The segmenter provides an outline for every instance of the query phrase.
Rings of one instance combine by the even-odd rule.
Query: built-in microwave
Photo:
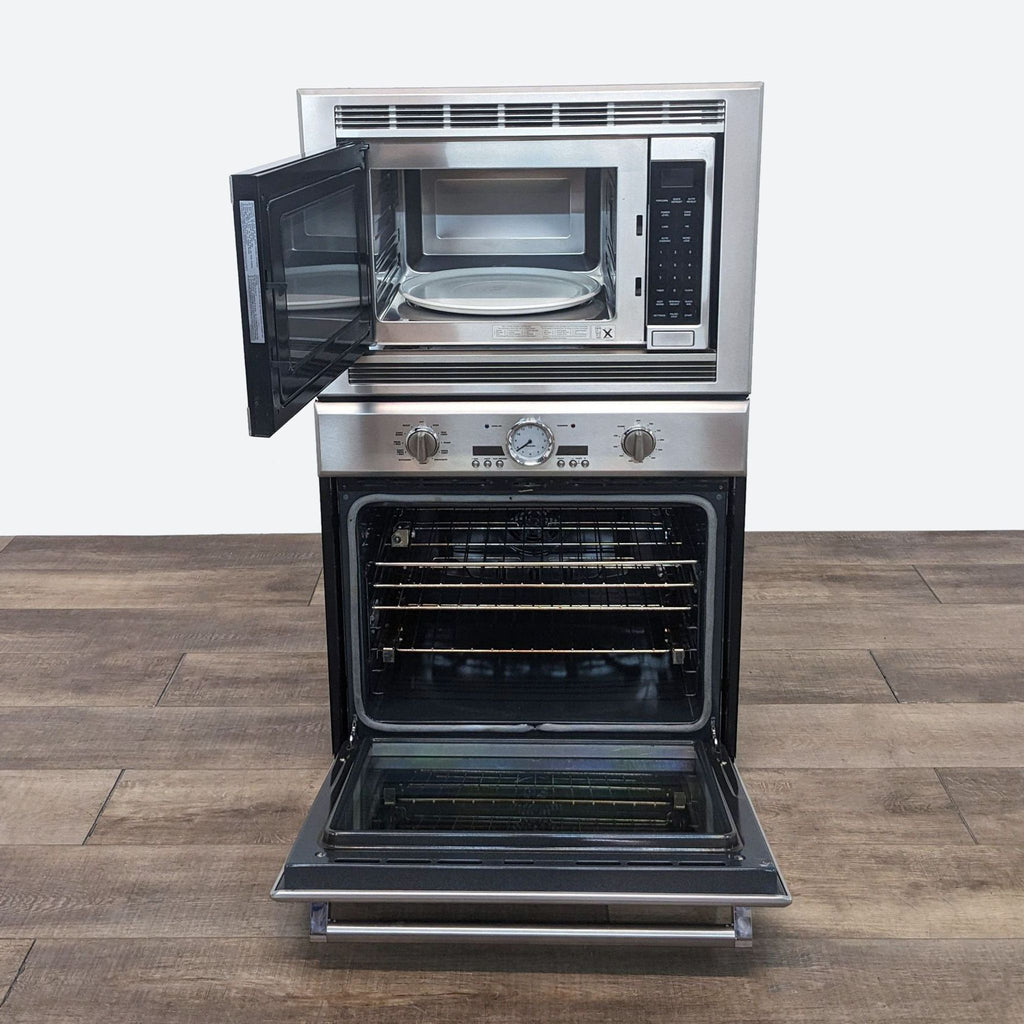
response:
[[[748,390],[757,178],[757,143],[760,117],[760,87],[720,87],[705,97],[692,87],[660,90],[658,101],[609,91],[600,104],[520,98],[513,102],[455,103],[422,93],[396,104],[396,97],[300,92],[305,156],[233,176],[232,181],[252,433],[268,434],[346,370],[346,384],[374,393],[397,386],[404,395],[452,389],[525,390],[563,379],[624,389],[744,393]]]

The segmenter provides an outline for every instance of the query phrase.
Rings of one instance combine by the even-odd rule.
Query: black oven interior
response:
[[[560,731],[683,730],[706,715],[708,692],[705,652],[711,590],[712,515],[702,504],[681,501],[670,504],[515,504],[505,501],[482,504],[368,502],[354,514],[353,538],[358,556],[351,609],[358,620],[358,654],[353,670],[365,718],[390,728],[445,725],[457,731],[492,726],[500,731]]]

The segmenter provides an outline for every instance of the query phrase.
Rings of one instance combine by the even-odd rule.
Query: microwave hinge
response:
[[[717,725],[715,717],[711,717],[709,723],[711,737],[713,746],[716,751],[720,750],[720,743],[717,730]]]
[[[347,742],[348,749],[352,749],[355,745],[359,721],[358,717],[354,717],[352,725]]]

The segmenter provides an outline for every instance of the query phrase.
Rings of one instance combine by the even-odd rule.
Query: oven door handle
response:
[[[314,941],[423,942],[522,943],[594,945],[598,944],[712,945],[730,945],[744,949],[753,945],[750,907],[733,907],[732,923],[720,925],[679,925],[657,926],[625,925],[570,925],[471,923],[391,923],[361,922],[345,923],[328,920],[324,903],[312,907],[310,936]]]

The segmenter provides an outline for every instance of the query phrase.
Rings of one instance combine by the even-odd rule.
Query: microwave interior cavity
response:
[[[513,168],[493,169],[374,169],[370,177],[375,308],[378,321],[395,322],[471,317],[528,315],[561,320],[611,320],[616,310],[616,243],[617,175],[615,167]]]

